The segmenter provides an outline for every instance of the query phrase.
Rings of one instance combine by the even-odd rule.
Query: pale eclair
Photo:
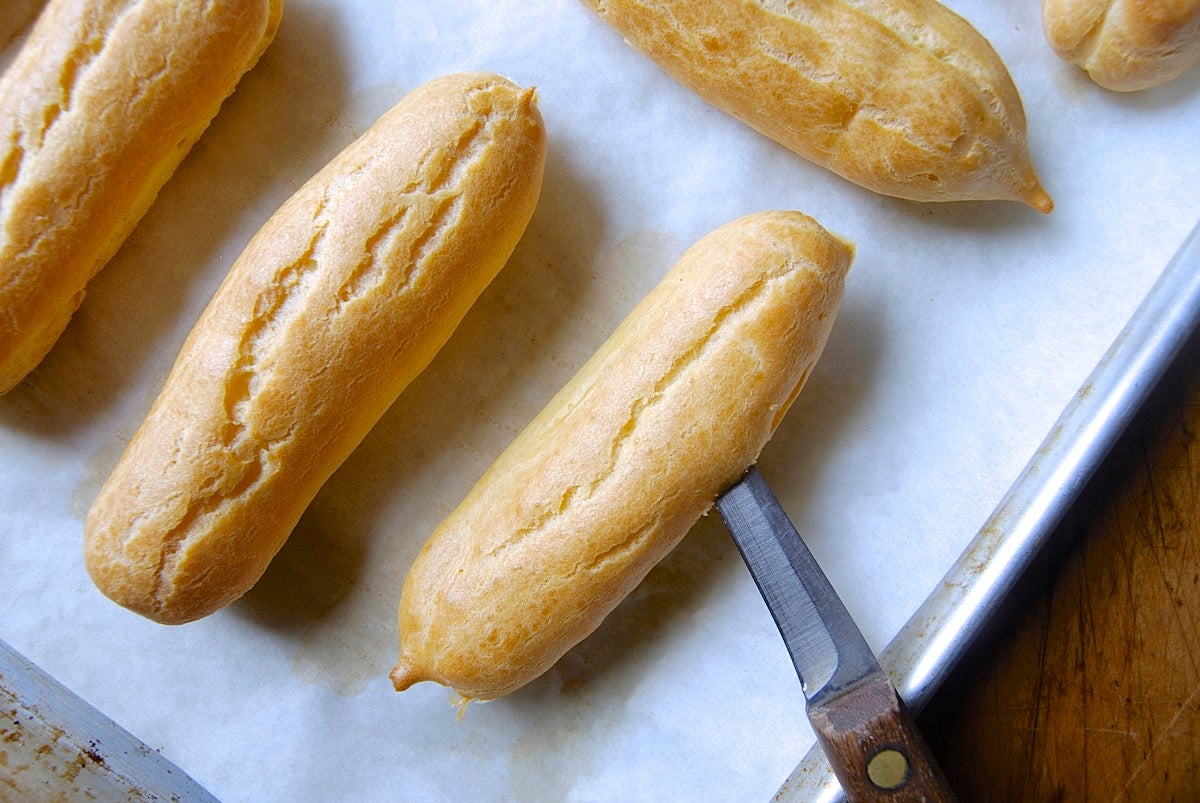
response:
[[[1028,152],[1025,111],[1006,66],[988,41],[967,21],[934,0],[730,0],[702,3],[691,0],[583,0],[632,45],[655,61],[663,70],[705,100],[810,161],[877,193],[918,201],[1016,200],[1045,213],[1054,205],[1037,177]]]
[[[1043,0],[1043,26],[1048,43],[1062,58],[1082,68],[1098,85],[1114,91],[1129,92],[1147,89],[1170,82],[1200,63],[1200,0]]]
[[[93,504],[85,529],[86,563],[99,589],[117,602],[160,623],[181,623],[210,614],[242,595],[259,578],[323,483],[450,336],[469,308],[507,261],[533,213],[540,191],[546,148],[545,132],[533,92],[487,72],[440,77],[412,91],[288,200],[251,240],[191,332],[157,400]]]
[[[756,459],[808,377],[825,344],[841,300],[853,248],[798,212],[769,212],[735,220],[698,241],[498,459],[425,544],[404,583],[399,608],[400,658],[390,677],[398,691],[428,679],[451,687],[467,698],[489,699],[508,694],[540,675],[597,626]]]
[[[274,37],[284,8],[281,0],[50,0],[0,83],[0,394],[12,389],[45,357],[83,299],[87,282],[113,256],[151,204],[164,183]]]

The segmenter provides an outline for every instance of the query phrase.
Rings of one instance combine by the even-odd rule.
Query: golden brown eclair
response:
[[[1128,92],[1146,89],[1169,82],[1200,63],[1200,0],[1043,0],[1043,25],[1047,41],[1062,58],[1083,68],[1097,84],[1110,90]]]
[[[447,340],[474,301],[506,262],[533,213],[540,191],[546,150],[545,132],[533,93],[487,72],[437,78],[411,92],[289,199],[250,241],[189,336],[158,398],[86,517],[86,564],[100,590],[117,602],[160,623],[182,623],[210,614],[240,596],[258,580],[322,484]]]
[[[583,0],[632,45],[705,100],[805,158],[861,186],[883,194],[918,201],[1016,199],[1046,214],[1054,205],[1040,183],[1028,154],[1024,108],[1005,66],[988,41],[966,21],[934,0],[732,0],[704,4],[689,0]]]
[[[186,153],[276,34],[284,0],[49,0],[17,57],[0,81],[0,394],[12,389],[41,361],[65,328],[83,298],[85,285],[119,248]]]
[[[428,679],[450,686],[467,698],[502,697],[538,676],[595,628],[758,456],[818,360],[839,306],[853,249],[799,212],[768,212],[737,219],[698,241],[487,471],[467,497],[434,532],[418,556],[404,584],[399,609],[401,656],[390,677],[398,691]]]

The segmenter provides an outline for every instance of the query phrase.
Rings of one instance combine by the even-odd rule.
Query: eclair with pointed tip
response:
[[[487,471],[467,497],[431,535],[404,581],[399,608],[400,658],[390,677],[398,691],[427,679],[452,687],[466,698],[490,699],[507,694],[536,678],[591,632],[678,542],[723,492],[754,462],[808,378],[824,346],[839,307],[853,248],[799,212],[764,212],[731,222],[698,241]]]

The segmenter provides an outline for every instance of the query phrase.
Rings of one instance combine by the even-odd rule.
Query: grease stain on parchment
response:
[[[154,381],[136,408],[114,429],[97,449],[82,459],[82,472],[71,493],[69,508],[72,516],[81,522],[85,521],[91,505],[120,459],[129,442],[133,437],[151,406],[162,381]]]

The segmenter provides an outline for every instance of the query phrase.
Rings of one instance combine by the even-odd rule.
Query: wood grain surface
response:
[[[963,801],[1200,801],[1200,336],[1193,336],[1052,540],[1034,562],[983,637],[976,641],[919,721],[953,788]]]

